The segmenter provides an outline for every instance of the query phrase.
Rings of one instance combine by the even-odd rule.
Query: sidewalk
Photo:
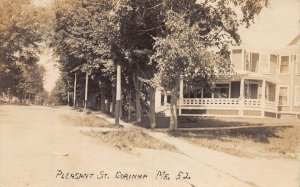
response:
[[[165,142],[176,146],[180,152],[184,153],[188,157],[211,168],[215,170],[223,173],[244,183],[252,186],[281,187],[298,187],[300,183],[300,164],[299,160],[273,159],[253,159],[243,158],[237,157],[230,155],[206,148],[194,145],[187,142],[178,138],[172,137],[165,133],[159,132],[154,132],[147,129],[143,129],[143,131],[156,138]],[[114,118],[102,113],[94,113],[99,117],[103,118],[109,122],[114,124]],[[125,127],[129,127],[134,125],[120,120],[120,124]]]

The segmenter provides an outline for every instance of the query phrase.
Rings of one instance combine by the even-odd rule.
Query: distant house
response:
[[[231,49],[231,62],[235,71],[241,76],[231,76],[219,78],[215,81],[215,86],[212,91],[201,89],[201,86],[192,88],[185,85],[185,81],[181,80],[178,105],[179,115],[184,116],[197,116],[252,117],[276,117],[278,118],[293,117],[300,118],[300,34],[291,41],[287,47],[271,52],[263,52],[241,47]],[[158,91],[156,94],[156,112],[165,112],[167,116],[169,112],[168,104],[170,99],[169,94]]]

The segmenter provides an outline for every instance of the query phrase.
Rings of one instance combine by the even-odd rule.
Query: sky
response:
[[[248,30],[244,28],[240,29],[240,34],[244,45],[252,47],[258,49],[268,51],[273,51],[277,49],[285,47],[297,34],[300,34],[300,0],[271,0],[270,8],[263,9],[261,13],[256,17],[255,22]]]
[[[38,6],[45,6],[53,0],[31,0],[32,3]]]
[[[52,50],[48,50],[50,49],[46,50],[40,55],[39,65],[40,64],[44,66],[46,70],[44,83],[44,87],[48,92],[52,92],[51,91],[55,85],[56,82],[60,75],[60,72],[58,68],[56,67],[58,66],[57,61],[53,54]]]
[[[245,28],[240,28],[239,34],[240,33],[243,45],[251,47],[253,49],[264,51],[273,51],[277,49],[285,47],[296,35],[300,33],[300,0],[270,0],[270,7],[263,9],[259,16],[255,17],[255,23],[251,25],[251,27],[247,29]],[[49,91],[54,87],[55,83],[59,76],[59,71],[54,65],[54,61],[51,57],[51,53],[46,53],[41,57],[41,61],[40,63],[45,65],[47,71],[46,75],[45,84],[45,89]],[[37,5],[45,5],[52,0],[31,0]]]

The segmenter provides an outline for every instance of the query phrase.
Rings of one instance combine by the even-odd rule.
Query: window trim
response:
[[[295,54],[294,55],[296,58],[296,63],[295,61],[296,65],[296,75],[300,75],[300,59],[299,58],[300,56],[299,56]],[[299,68],[299,72],[298,70]]]
[[[295,86],[294,99],[294,106],[296,107],[300,107],[300,101],[299,99],[299,103],[297,106],[296,104],[297,90],[298,88],[300,92],[300,86],[298,85]],[[300,94],[299,92],[298,94]]]
[[[230,64],[233,65],[233,69],[236,70],[241,70],[243,69],[244,61],[244,49],[240,48],[234,48],[230,50]],[[241,51],[241,57],[243,58],[241,58],[239,63],[241,63],[240,66],[242,66],[238,69],[233,62],[233,54],[235,54],[234,51]]]
[[[288,85],[278,85],[278,106],[285,107],[291,106],[290,105],[290,86]],[[280,105],[279,101],[280,99],[280,88],[287,88],[287,104],[285,105]]]
[[[280,55],[279,58],[280,62],[279,63],[279,74],[282,75],[287,75],[291,73],[291,55]],[[284,56],[287,56],[289,58],[288,63],[288,72],[282,73],[281,74],[281,70],[282,58],[280,58]]]

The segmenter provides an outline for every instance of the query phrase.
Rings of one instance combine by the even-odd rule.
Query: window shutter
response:
[[[297,64],[297,68],[296,66],[297,70],[296,71],[299,76],[300,72],[300,62],[298,60]]]
[[[261,54],[260,57],[260,67],[261,73],[265,74],[269,74],[270,72],[270,60],[268,55]]]
[[[296,86],[295,91],[295,103],[294,101],[295,105],[296,106],[300,106],[300,86]]]

